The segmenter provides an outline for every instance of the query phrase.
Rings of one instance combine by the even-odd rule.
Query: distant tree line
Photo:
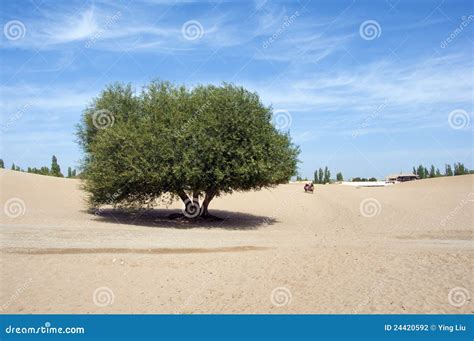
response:
[[[453,166],[446,164],[444,173],[440,173],[442,172],[432,164],[429,169],[420,164],[418,167],[413,167],[413,174],[418,175],[420,179],[439,177],[446,176],[453,176],[469,174],[474,174],[474,171],[469,169],[465,167],[463,163],[457,162]],[[322,184],[331,183],[333,180],[329,177],[331,177],[331,173],[327,166],[324,169],[320,168],[314,171],[314,178],[313,183],[318,184]],[[356,182],[372,182],[379,181],[374,177],[369,178],[359,177],[354,177],[349,181]],[[344,181],[343,174],[339,171],[336,175],[336,181]],[[296,177],[296,181],[308,181],[307,177],[303,178],[299,173]]]
[[[22,168],[14,163],[12,163],[11,170],[43,175],[59,177],[64,177],[61,171],[60,164],[59,166],[57,158],[54,154],[52,157],[51,167],[44,166],[39,168],[33,167],[27,167],[26,170]],[[68,167],[67,177],[70,178],[76,177],[77,175],[76,169]],[[0,168],[5,168],[5,164],[3,160],[4,159],[0,159]]]
[[[314,178],[313,183],[318,184],[324,184],[331,183],[332,181],[331,176],[331,172],[326,165],[325,168],[318,168],[320,169],[314,171]],[[340,172],[336,174],[336,177],[337,181],[343,181],[343,176]]]
[[[350,181],[355,182],[374,182],[378,180],[374,177],[372,177],[368,179],[366,178],[355,177]]]
[[[413,173],[419,176],[420,179],[440,177],[443,176],[455,176],[468,174],[472,174],[472,171],[465,167],[463,163],[458,162],[453,165],[452,168],[450,164],[446,164],[444,174],[442,174],[440,170],[433,165],[432,164],[429,170],[421,164],[417,167],[413,167]]]

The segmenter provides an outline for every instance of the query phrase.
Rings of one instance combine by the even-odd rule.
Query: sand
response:
[[[166,219],[168,213],[179,212],[181,203],[139,216],[105,210],[96,215],[87,211],[78,181],[0,170],[1,202],[1,308],[4,313],[326,313],[473,313],[474,267],[473,228],[474,175],[423,180],[386,187],[360,188],[338,185],[316,186],[315,194],[305,194],[301,184],[280,185],[275,189],[229,195],[215,199],[210,206],[212,213],[226,219],[221,222],[190,223]]]

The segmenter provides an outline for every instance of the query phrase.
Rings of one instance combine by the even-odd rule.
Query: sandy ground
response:
[[[226,219],[222,222],[193,224],[165,219],[170,212],[177,212],[181,205],[136,216],[105,210],[98,215],[87,213],[78,181],[0,170],[1,202],[1,310],[7,313],[472,313],[474,289],[473,262],[474,175],[424,180],[381,188],[355,188],[339,185],[316,186],[315,194],[305,194],[299,184],[282,185],[272,190],[235,194],[218,198],[211,203],[212,213]]]

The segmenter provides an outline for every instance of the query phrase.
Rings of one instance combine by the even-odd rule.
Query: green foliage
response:
[[[413,166],[414,173],[420,177],[420,179],[440,177],[444,175],[442,175],[439,169],[432,165],[431,166],[429,172],[427,168],[420,164],[416,170]],[[469,174],[469,170],[465,167],[463,163],[458,162],[454,164],[454,172],[451,165],[447,164],[445,166],[445,171],[444,176],[462,175]]]
[[[427,178],[426,177],[425,168],[420,164],[417,169],[417,173],[416,173],[420,178],[421,179]]]
[[[326,166],[324,170],[324,180],[323,180],[325,184],[330,182],[330,172],[327,166]]]
[[[459,162],[455,164],[454,165],[454,176],[461,175],[469,174],[469,170],[461,163]]]
[[[38,174],[41,175],[54,176],[63,177],[63,176],[60,170],[60,167],[57,161],[57,159],[53,154],[52,161],[52,165],[51,170],[47,167],[44,166],[38,169],[39,168],[33,167],[28,167],[26,168],[28,173]],[[20,168],[21,167],[17,165],[16,166],[14,162],[11,167],[11,170],[20,171],[24,172],[24,169]],[[3,160],[0,159],[0,166],[4,166]],[[75,176],[76,172],[77,171],[73,170],[71,175]],[[71,167],[69,167],[68,172],[70,168]]]
[[[130,86],[114,85],[107,88],[85,111],[77,132],[78,139],[85,152],[83,167],[86,179],[85,188],[90,193],[90,204],[95,205],[107,204],[130,207],[153,206],[158,198],[167,192],[184,200],[190,200],[186,193],[193,193],[193,197],[206,194],[203,204],[205,212],[210,199],[221,194],[264,188],[287,182],[296,174],[297,159],[299,148],[294,146],[288,133],[280,132],[271,124],[272,110],[262,104],[257,94],[249,92],[243,88],[228,84],[221,86],[200,86],[190,89],[175,86],[167,82],[152,82],[138,95],[134,94]],[[113,116],[113,124],[103,129],[93,121],[98,110],[105,110]]]
[[[451,166],[452,165],[446,164],[445,167],[445,176],[453,176],[453,172]]]
[[[374,177],[370,177],[372,178],[368,179],[368,181],[372,182],[376,182],[378,180]]]
[[[436,172],[434,164],[433,166],[432,164],[429,172],[429,176],[430,178],[434,178],[436,176]]]
[[[343,181],[343,176],[341,172],[340,172],[336,174],[336,180],[339,181]]]
[[[5,168],[3,159],[0,159],[0,169],[4,169]]]
[[[52,161],[50,175],[52,176],[59,177],[63,177],[63,175],[61,172],[60,167],[57,161],[57,159],[55,155],[52,156]]]
[[[318,172],[316,169],[314,172],[314,178],[313,182],[314,184],[318,184],[319,183]]]
[[[323,184],[323,183],[324,177],[323,179],[324,173],[322,168],[319,168],[318,172],[319,178],[319,184]]]
[[[352,182],[365,182],[370,181],[366,178],[354,177],[356,178],[352,178]]]

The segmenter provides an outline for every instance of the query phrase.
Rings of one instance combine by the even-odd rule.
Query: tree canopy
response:
[[[191,89],[166,82],[155,81],[146,86],[140,94],[135,94],[130,85],[115,84],[107,87],[85,110],[77,131],[78,139],[84,151],[83,169],[85,178],[85,189],[89,192],[91,205],[96,206],[106,204],[129,207],[155,206],[158,198],[167,193],[180,198],[185,204],[185,216],[208,215],[208,203],[219,194],[259,189],[287,182],[296,172],[299,150],[292,142],[288,132],[281,132],[271,124],[272,109],[263,105],[257,94],[231,84],[225,84],[221,86],[201,85]]]

